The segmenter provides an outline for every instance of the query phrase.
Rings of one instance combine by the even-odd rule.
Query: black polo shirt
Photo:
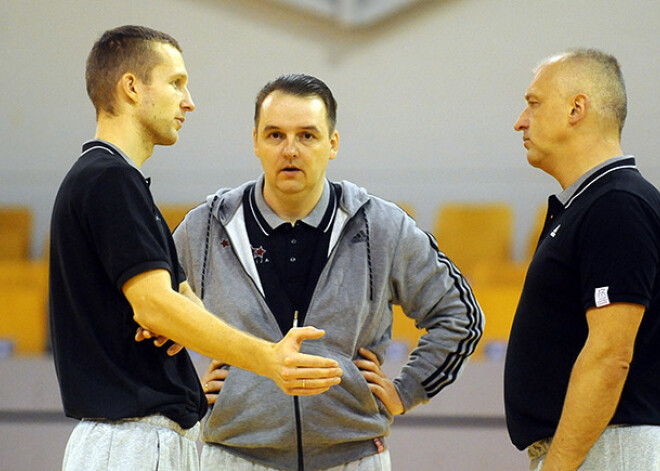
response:
[[[265,202],[262,192],[263,178],[254,185],[246,189],[243,198],[244,217],[255,263],[264,292],[266,302],[273,313],[283,334],[295,325],[302,326],[311,299],[320,275],[327,261],[331,230],[337,210],[338,194],[339,190],[333,185],[326,181],[323,193],[318,203],[307,217],[292,224],[279,218]]]
[[[84,145],[82,154],[63,180],[55,200],[51,223],[50,266],[50,322],[53,351],[65,412],[69,417],[115,419],[139,417],[161,413],[189,429],[205,414],[206,402],[195,370],[186,351],[170,358],[164,348],[156,348],[150,341],[134,342],[137,326],[133,318],[133,311],[122,291],[123,284],[133,276],[152,269],[167,269],[172,277],[172,288],[177,290],[185,275],[178,262],[175,246],[168,228],[153,200],[145,177],[117,148],[103,141],[91,141]]]
[[[536,441],[554,436],[561,413],[571,370],[587,338],[586,309],[619,302],[643,305],[646,309],[636,342],[633,359],[621,399],[611,424],[660,424],[660,193],[638,172],[633,158],[621,158],[608,161],[593,170],[557,197],[550,196],[548,213],[538,246],[530,265],[511,331],[505,367],[505,404],[509,433],[514,444],[521,450]]]

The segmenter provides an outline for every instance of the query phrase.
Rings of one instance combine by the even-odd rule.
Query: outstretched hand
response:
[[[365,358],[362,360],[356,360],[355,363],[366,380],[371,391],[385,406],[392,416],[398,415],[404,413],[404,406],[394,384],[382,370],[376,354],[364,348],[360,348],[359,353]]]
[[[322,393],[341,382],[342,371],[335,360],[318,356],[300,353],[300,349],[304,340],[308,340],[321,338],[326,332],[312,327],[304,327],[300,328],[292,328],[282,340],[274,345],[272,353],[268,356],[268,360],[263,375],[272,379],[283,392],[292,395],[313,395]]]

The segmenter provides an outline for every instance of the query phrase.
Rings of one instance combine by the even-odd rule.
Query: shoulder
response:
[[[369,193],[366,189],[348,181],[333,183],[341,188],[341,199],[340,206],[350,214],[355,213],[362,207],[368,215],[382,217],[392,222],[391,218],[398,221],[407,216],[407,213],[395,203]]]

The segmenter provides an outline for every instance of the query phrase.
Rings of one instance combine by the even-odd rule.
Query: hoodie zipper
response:
[[[304,471],[303,445],[302,442],[302,426],[300,406],[298,397],[294,395],[293,399],[294,405],[294,412],[296,427],[296,438],[298,454],[298,471]],[[297,329],[298,325],[299,310],[294,311],[293,323],[292,327]]]
[[[298,471],[304,471],[304,462],[302,436],[302,423],[300,405],[298,396],[293,396],[294,410],[294,414],[296,426],[296,438],[298,454]],[[330,252],[324,268],[319,276],[320,281],[327,271],[328,271],[337,249],[341,241],[344,237],[350,222],[363,205],[361,205],[355,213],[347,218],[344,225],[341,230],[336,243]],[[234,255],[243,269],[243,271],[252,285],[258,296],[262,300],[265,311],[269,313],[274,320],[275,316],[270,310],[263,295],[252,278],[247,272],[236,251],[234,245],[228,232],[224,229],[230,243],[230,246]],[[295,309],[292,327],[298,327],[299,319],[299,311]],[[308,307],[312,305],[316,294],[316,289],[315,289]],[[224,224],[219,224],[224,228]]]

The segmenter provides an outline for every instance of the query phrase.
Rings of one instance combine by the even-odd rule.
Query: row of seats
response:
[[[476,298],[485,313],[486,321],[483,337],[475,353],[476,358],[501,360],[504,354],[513,318],[522,289],[527,267],[535,249],[545,216],[545,210],[539,210],[529,232],[522,261],[513,258],[513,240],[514,216],[512,208],[503,203],[450,203],[442,206],[437,213],[433,226],[433,232],[440,248],[457,265],[472,287]],[[405,316],[399,306],[394,306],[394,320],[393,337],[406,343],[409,348],[415,345],[422,332],[416,329],[413,322]],[[402,205],[404,209],[414,216],[408,206]]]
[[[477,352],[477,356],[487,355],[490,347],[507,341],[512,318],[522,287],[528,258],[522,262],[514,261],[512,256],[513,238],[513,212],[507,205],[498,203],[480,204],[463,204],[454,203],[443,205],[439,210],[433,230],[441,249],[457,264],[472,286],[476,296],[486,315],[484,338]],[[47,257],[32,259],[30,252],[32,213],[27,207],[0,207],[0,305],[0,341],[7,340],[12,343],[14,352],[20,354],[42,353],[47,347]],[[410,319],[405,316],[399,306],[394,306],[394,322],[393,337],[410,348],[416,344],[420,334]],[[172,231],[195,204],[161,205],[161,211]],[[538,237],[541,220],[540,216],[531,231],[527,250],[529,258]],[[400,204],[413,218],[415,214],[413,206]]]
[[[47,265],[44,259],[32,260],[30,253],[32,234],[32,210],[24,206],[2,206],[0,210],[0,351],[5,356],[12,352],[20,354],[40,353],[44,351],[47,341]]]
[[[25,260],[29,258],[30,254],[30,247],[32,232],[32,213],[30,208],[22,206],[5,206],[0,208],[0,260]]]

